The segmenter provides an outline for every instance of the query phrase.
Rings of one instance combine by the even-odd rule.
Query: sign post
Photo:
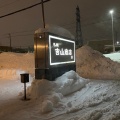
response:
[[[27,98],[26,97],[26,83],[29,82],[29,74],[27,73],[23,73],[25,74],[20,74],[21,76],[21,83],[24,83],[24,99],[22,99],[26,101],[27,100],[31,100]]]

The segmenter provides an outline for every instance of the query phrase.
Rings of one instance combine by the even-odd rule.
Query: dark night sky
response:
[[[75,31],[76,25],[75,27],[76,22],[76,18],[75,14],[77,5],[79,6],[81,13],[81,23],[83,38],[85,42],[89,40],[102,39],[112,39],[111,32],[111,18],[109,14],[109,9],[113,9],[115,10],[114,19],[114,23],[115,33],[117,33],[117,37],[119,41],[120,37],[120,8],[120,0],[52,0],[49,2],[45,3],[45,19],[47,24],[53,24],[58,25],[67,29],[72,32],[75,36]],[[42,23],[41,6],[41,5],[35,7],[30,9],[4,18],[0,18],[0,45],[9,45],[9,42],[8,33],[11,33],[12,39],[12,46],[20,46],[24,47],[29,46],[33,46],[34,40],[33,34],[36,29],[43,27]],[[0,16],[4,15],[34,4],[35,4],[42,1],[40,0],[0,0]]]

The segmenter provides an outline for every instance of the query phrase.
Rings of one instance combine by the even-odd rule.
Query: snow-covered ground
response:
[[[114,61],[120,62],[120,51],[115,53],[109,54],[104,54],[104,56],[109,58]]]
[[[110,54],[110,56],[104,56],[100,53],[91,49],[89,46],[84,46],[76,51],[76,58],[77,72],[70,71],[59,77],[54,81],[49,81],[44,79],[40,80],[34,80],[34,54],[30,53],[25,54],[13,53],[1,53],[0,56],[0,120],[120,120],[120,64],[119,53],[117,53],[116,58],[114,53]],[[20,99],[24,97],[23,92],[24,85],[20,81],[20,73],[30,73],[30,81],[27,85],[27,98],[31,98],[27,102]],[[116,62],[112,61],[114,58]]]

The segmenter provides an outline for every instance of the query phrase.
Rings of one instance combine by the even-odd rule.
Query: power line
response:
[[[31,34],[31,32],[34,32],[34,30],[32,29],[28,31],[19,31],[19,32],[14,32],[10,34],[12,35],[12,37],[19,37],[19,36],[30,36],[30,35],[34,35],[34,33],[33,34]],[[107,19],[107,20],[97,21],[97,22],[92,22],[92,23],[84,24],[82,25],[83,28],[91,25],[98,24],[98,23],[104,23],[104,22],[110,21],[110,19]],[[75,29],[75,23],[72,22],[65,25],[65,24],[63,26],[66,26],[65,28],[67,28],[67,29]],[[22,34],[22,35],[19,35],[20,34],[22,33],[30,32],[30,34]],[[5,38],[5,36],[6,34],[3,35],[0,35],[0,36],[4,36],[4,37],[2,37],[2,38]],[[116,17],[116,19],[120,19],[120,16]],[[18,35],[12,35],[12,34],[18,34]],[[74,26],[71,26],[71,25],[74,25]],[[68,26],[68,27],[67,27]],[[0,38],[1,38],[1,37]]]
[[[111,20],[101,20],[103,21],[94,22],[86,24],[83,24],[82,26],[83,28],[88,26],[100,23],[103,23]],[[61,26],[66,26],[67,29],[75,29],[75,23],[71,22],[72,23],[69,23],[65,25],[65,24]],[[18,34],[30,32],[30,33],[36,31],[34,29],[32,30],[33,29],[30,30],[26,31],[28,30],[24,31],[13,32],[10,34]],[[23,35],[25,34],[19,35],[12,35],[12,37],[17,36],[22,36],[33,35],[34,33],[33,34],[29,34]],[[4,36],[8,34],[2,34],[4,35],[0,35],[0,36]],[[120,17],[116,18],[119,19],[120,19]],[[72,25],[74,26],[71,26]]]
[[[34,7],[39,5],[43,3],[41,2],[38,3],[25,8],[18,10],[14,12],[9,13],[5,15],[0,16],[0,18],[2,18],[15,14],[19,12],[21,12]],[[51,0],[46,0],[44,1],[42,2],[44,3],[49,1]]]
[[[110,19],[106,19],[108,20],[103,20],[95,22],[93,22],[86,24],[82,24],[83,27],[85,27],[96,24],[100,23],[104,23],[112,20]],[[71,24],[65,25],[66,26],[74,25],[76,24],[72,22]],[[74,29],[75,25],[74,27],[65,27],[69,29]],[[120,19],[120,16],[116,18],[116,19]]]

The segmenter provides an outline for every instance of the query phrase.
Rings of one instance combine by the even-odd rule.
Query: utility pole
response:
[[[41,3],[40,3],[42,7],[42,14],[43,26],[45,29],[45,23],[44,10],[44,3],[51,1],[49,0],[43,0],[45,1],[41,0]],[[37,44],[38,44],[36,40],[36,54],[35,52],[36,56],[38,55],[37,48]],[[45,55],[46,53],[46,44],[45,46]],[[37,62],[37,68],[38,66],[38,60]],[[45,35],[45,34],[44,33],[44,35]],[[46,42],[45,41],[45,43],[46,43]]]
[[[45,27],[45,22],[44,9],[44,5],[43,0],[41,0],[42,5],[41,3],[42,7],[42,14],[43,24],[44,29]]]
[[[42,10],[42,14],[43,26],[45,29],[45,21],[44,8],[44,2],[45,1],[41,0]],[[46,68],[47,65],[46,60],[46,42],[45,33],[44,31],[44,36],[45,40],[44,45],[45,43],[45,49],[44,47],[45,51],[45,55],[44,53],[45,57],[45,62],[44,66],[45,72],[43,76],[43,78],[45,78]],[[51,0],[46,0],[47,2]]]
[[[10,51],[12,49],[11,46],[11,34],[9,32],[8,36],[9,34],[10,46]]]
[[[118,33],[119,32],[115,31],[115,45],[118,41],[117,37],[118,39]]]
[[[43,26],[45,29],[45,21],[44,8],[44,2],[49,2],[51,0],[47,0],[45,1],[41,0],[42,10],[42,14]]]
[[[78,5],[76,8],[76,37],[75,38],[76,48],[82,47],[83,45],[83,41],[81,28],[80,17],[80,11]]]

